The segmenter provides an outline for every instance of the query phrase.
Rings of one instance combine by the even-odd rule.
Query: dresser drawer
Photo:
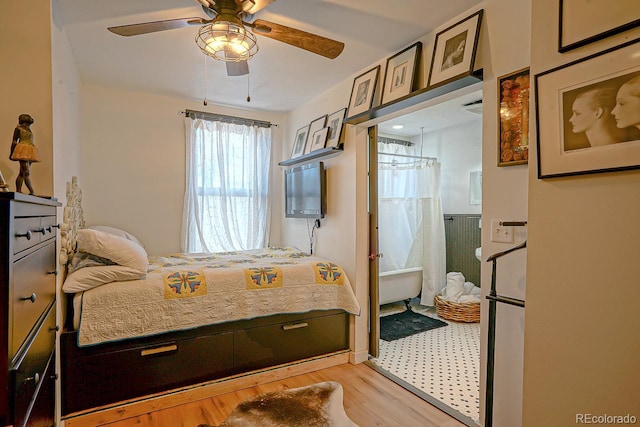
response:
[[[234,335],[234,365],[237,372],[243,372],[280,364],[341,350],[348,348],[347,314],[342,313],[338,314],[308,318],[302,320],[236,331]]]
[[[11,306],[10,327],[12,328],[11,343],[9,351],[10,357],[16,352],[32,328],[36,321],[55,297],[55,275],[50,273],[55,272],[55,239],[50,243],[16,262],[13,266],[13,278],[11,286],[12,302]]]
[[[227,332],[218,334],[165,342],[146,347],[140,347],[83,357],[73,358],[61,355],[63,415],[90,408],[172,389],[230,375],[233,370],[233,332]],[[208,356],[202,359],[196,355],[204,355]]]
[[[14,360],[11,369],[13,380],[12,392],[15,418],[14,425],[18,426],[22,425],[22,421],[27,418],[27,414],[30,404],[36,397],[36,390],[44,385],[50,379],[47,373],[47,366],[53,359],[56,329],[56,308],[52,305],[48,314],[34,338],[22,354]]]
[[[13,250],[14,254],[18,253],[40,243],[41,233],[37,230],[40,230],[41,218],[39,217],[28,217],[24,218],[16,218],[14,221]]]

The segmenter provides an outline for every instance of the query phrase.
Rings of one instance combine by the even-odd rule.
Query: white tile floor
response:
[[[389,342],[381,340],[379,357],[371,360],[378,367],[389,372],[465,416],[477,422],[479,418],[479,383],[480,329],[479,323],[459,323],[445,320],[448,326],[413,335],[409,337]],[[404,303],[393,303],[381,307],[381,315],[388,315],[404,310]],[[417,305],[412,310],[438,319],[434,308]]]

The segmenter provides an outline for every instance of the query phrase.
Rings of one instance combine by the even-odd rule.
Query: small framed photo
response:
[[[326,143],[326,147],[338,147],[340,144],[340,138],[342,133],[343,123],[346,112],[346,108],[343,108],[329,115],[327,121],[327,125],[329,129]]]
[[[383,86],[382,99],[381,103],[384,104],[407,95],[411,93],[416,87],[416,79],[419,59],[421,54],[422,45],[421,41],[416,43],[387,59],[385,75]]]
[[[329,130],[329,127],[325,127],[313,133],[312,142],[310,148],[310,152],[325,148],[325,143],[326,143]]]
[[[353,85],[348,108],[348,118],[364,112],[372,108],[375,91],[377,84],[380,69],[380,65],[379,65],[355,78]]]
[[[559,31],[558,52],[565,52],[580,47],[633,28],[640,26],[640,10],[637,0],[559,0]],[[629,10],[635,10],[636,14],[630,14]]]
[[[497,78],[498,84],[499,101],[498,114],[498,166],[510,166],[528,163],[529,147],[529,112],[530,90],[530,80],[529,67]]]
[[[310,126],[307,125],[297,130],[294,140],[293,148],[291,154],[290,158],[295,158],[301,156],[305,151],[305,147]]]
[[[545,178],[633,169],[640,169],[640,69],[640,64],[635,57],[640,46],[640,38],[536,75],[535,84],[538,167],[538,178]]]
[[[435,43],[427,87],[429,88],[450,82],[462,77],[472,74],[474,65],[483,13],[483,9],[448,28],[440,32],[436,36]]]
[[[325,127],[327,118],[326,114],[314,120],[310,123],[309,130],[307,135],[307,139],[304,153],[306,154],[312,151],[312,147],[313,139],[315,132]]]

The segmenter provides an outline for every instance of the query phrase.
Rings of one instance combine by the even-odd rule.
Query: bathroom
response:
[[[380,315],[384,316],[405,310],[408,301],[413,311],[438,319],[433,300],[447,284],[446,273],[461,273],[465,281],[480,287],[480,260],[482,164],[482,92],[474,91],[443,103],[378,124],[378,233],[379,251],[382,255],[379,261],[379,281]],[[446,321],[448,326],[388,342],[380,339],[380,353],[372,362],[380,370],[397,379],[415,393],[469,425],[479,419],[479,323]]]

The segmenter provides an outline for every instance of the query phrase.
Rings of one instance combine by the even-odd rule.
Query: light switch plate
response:
[[[491,219],[491,242],[510,243],[514,243],[514,231],[513,226],[502,226],[501,224],[502,220],[496,219]]]

